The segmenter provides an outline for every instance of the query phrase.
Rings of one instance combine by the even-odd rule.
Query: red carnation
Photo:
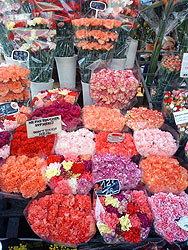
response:
[[[140,229],[135,227],[131,227],[130,230],[122,233],[123,236],[126,241],[129,242],[134,243],[132,242],[136,243],[140,242],[141,238],[141,231]]]
[[[77,162],[73,163],[73,165],[71,169],[71,171],[75,174],[82,174],[84,172],[85,168],[84,164],[82,163],[75,163]]]
[[[61,161],[61,157],[56,155],[50,155],[47,159],[47,164],[49,165],[51,163],[56,163],[54,162],[60,163]]]
[[[12,31],[8,36],[8,40],[14,40],[14,35]]]

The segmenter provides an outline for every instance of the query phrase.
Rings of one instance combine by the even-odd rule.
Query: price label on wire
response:
[[[12,54],[11,56],[13,60],[20,62],[27,62],[29,58],[29,52],[24,50],[13,50]]]
[[[105,179],[100,181],[99,181],[95,183],[94,188],[95,193],[99,196],[110,196],[108,195],[118,194],[120,191],[120,185],[119,180],[115,179]]]
[[[0,115],[4,115],[7,116],[15,114],[19,112],[19,108],[18,103],[14,102],[6,102],[8,103],[4,103],[0,104]]]
[[[100,11],[105,11],[106,9],[106,4],[102,2],[98,1],[91,1],[90,6],[90,8],[96,11],[96,13],[95,17],[97,18],[99,10]]]

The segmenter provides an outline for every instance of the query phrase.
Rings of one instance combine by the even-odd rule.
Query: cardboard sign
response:
[[[0,104],[0,115],[4,115],[6,116],[13,115],[19,112],[19,107],[17,103],[15,102],[6,102],[8,103],[4,103]]]
[[[120,185],[118,180],[116,179],[104,179],[104,180],[96,182],[94,186],[95,193],[99,196],[107,196],[115,194],[118,194],[120,191]]]
[[[175,112],[173,113],[176,125],[180,125],[183,124],[188,123],[188,109],[186,110]]]
[[[180,219],[179,221],[177,221],[178,226],[183,229],[183,230],[188,231],[188,216],[185,216],[181,218]]]
[[[180,77],[184,78],[188,78],[188,53],[184,53],[181,67],[180,76]]]
[[[13,50],[12,55],[13,56],[11,56],[13,60],[21,62],[25,62],[28,61],[29,57],[29,55],[28,51],[20,50]]]
[[[35,120],[31,120],[26,122],[27,130],[27,136],[28,138],[32,138],[40,136],[45,136],[53,134],[57,134],[61,132],[62,130],[62,125],[61,116],[52,116],[54,117],[43,118]]]
[[[125,135],[121,133],[112,133],[108,135],[107,140],[107,141],[112,143],[123,142],[123,141],[125,137]]]
[[[102,2],[98,1],[91,1],[90,6],[90,8],[95,10],[98,11],[102,11],[106,10],[106,4]]]

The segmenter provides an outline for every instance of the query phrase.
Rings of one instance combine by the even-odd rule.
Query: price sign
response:
[[[62,125],[61,116],[54,116],[52,117],[44,118],[35,120],[31,120],[26,122],[27,130],[27,137],[29,138],[33,138],[39,136],[47,136],[53,134],[57,134],[61,132],[62,130]]]
[[[96,194],[99,196],[107,196],[115,194],[118,194],[120,191],[120,185],[118,180],[116,179],[105,179],[100,181],[99,181],[95,183],[94,189]]]
[[[186,110],[175,112],[173,113],[176,125],[180,125],[183,124],[188,123],[188,109]]]
[[[184,53],[182,63],[180,74],[180,77],[184,78],[188,78],[188,53]]]
[[[96,10],[96,16],[95,14],[96,19],[99,11],[105,11],[106,9],[106,4],[102,2],[98,1],[91,1],[90,6],[90,8]]]
[[[183,230],[188,231],[188,216],[185,216],[181,218],[180,219],[179,221],[177,221],[178,226],[183,229]]]
[[[0,115],[4,115],[7,116],[15,114],[19,112],[19,107],[17,103],[15,102],[6,102],[8,103],[4,103],[0,104]]]
[[[12,53],[12,59],[16,61],[23,62],[24,62],[28,61],[29,57],[29,53],[27,51],[21,50],[14,50]]]
[[[107,141],[112,143],[123,142],[123,141],[125,137],[125,135],[121,133],[112,133],[108,135],[107,140]]]

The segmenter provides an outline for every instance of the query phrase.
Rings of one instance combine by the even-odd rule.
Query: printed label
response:
[[[91,1],[90,6],[90,8],[95,10],[98,11],[102,11],[106,10],[106,4],[102,2],[98,1]]]
[[[13,115],[19,112],[19,107],[17,103],[15,102],[6,102],[8,103],[4,103],[0,104],[0,115],[4,115],[6,116]]]
[[[44,118],[35,120],[31,120],[26,122],[27,130],[27,136],[28,138],[32,138],[40,136],[45,136],[53,134],[57,134],[61,132],[62,130],[62,125],[61,116],[54,116],[52,117]]]
[[[184,53],[181,67],[180,76],[180,77],[184,78],[188,78],[188,53]]]
[[[13,60],[21,62],[25,62],[28,61],[29,57],[29,53],[28,51],[20,50],[15,50],[12,52],[12,56],[11,56]]]
[[[173,113],[176,125],[178,125],[188,123],[188,109],[186,110],[175,112]]]
[[[188,216],[185,216],[181,218],[180,219],[179,221],[177,221],[178,226],[183,229],[183,230],[188,231]]]
[[[123,141],[125,137],[125,135],[121,133],[112,133],[108,135],[107,140],[107,141],[112,143],[123,142]]]
[[[95,193],[99,196],[107,196],[115,194],[118,194],[120,191],[120,187],[119,180],[115,179],[105,179],[100,181],[99,181],[95,183],[94,187]]]

